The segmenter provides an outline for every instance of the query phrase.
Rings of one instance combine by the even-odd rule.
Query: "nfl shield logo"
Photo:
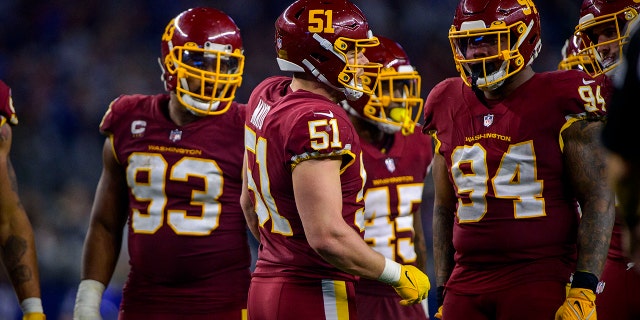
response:
[[[395,164],[395,160],[394,162],[393,158],[388,158],[384,160],[386,161],[385,162],[386,166],[389,171],[390,172],[394,172],[396,168]]]
[[[175,142],[181,140],[182,135],[182,131],[178,129],[175,129],[170,132],[170,134],[169,139],[173,142]]]
[[[493,114],[489,114],[484,116],[484,121],[483,123],[485,127],[489,127],[493,122],[494,116]]]

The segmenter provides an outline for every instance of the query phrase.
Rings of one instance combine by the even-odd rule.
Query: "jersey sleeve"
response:
[[[444,133],[449,130],[449,126],[442,124],[452,123],[455,116],[451,106],[459,100],[464,91],[460,88],[465,84],[458,78],[448,78],[437,84],[430,92],[425,103],[424,112],[424,123],[422,128],[422,132],[431,136],[433,140],[433,153],[438,155],[441,143],[437,136],[441,133]],[[455,96],[450,92],[458,92],[460,96]],[[461,90],[455,90],[451,87],[457,87]],[[448,119],[446,122],[441,119]]]
[[[120,102],[123,98],[123,96],[119,96],[119,97],[113,100],[109,105],[107,110],[104,115],[99,126],[99,129],[101,133],[107,136],[111,136],[115,129],[116,115],[120,105]]]
[[[297,164],[305,160],[326,158],[340,156],[343,160],[341,170],[343,171],[352,164],[356,157],[352,151],[355,143],[359,143],[352,124],[345,113],[336,106],[335,108],[316,109],[311,109],[307,112],[301,113],[293,120],[291,130],[285,133],[287,142],[285,150],[291,161],[291,170],[293,170]]]

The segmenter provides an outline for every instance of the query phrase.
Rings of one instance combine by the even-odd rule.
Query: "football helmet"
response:
[[[221,11],[211,8],[200,7],[187,10],[181,13],[168,23],[162,36],[160,65],[162,69],[162,79],[167,91],[175,91],[180,103],[196,115],[213,115],[222,113],[226,111],[234,99],[237,88],[241,85],[244,66],[244,60],[243,47],[239,29],[231,18]]]
[[[374,79],[382,65],[373,63],[360,64],[356,58],[362,54],[365,48],[370,48],[379,44],[378,39],[374,36],[364,15],[357,6],[346,0],[298,0],[289,6],[278,18],[275,24],[275,43],[277,54],[277,61],[281,71],[304,72],[313,76],[320,82],[342,93],[350,100],[356,100],[364,94],[371,95],[374,85]]]
[[[580,33],[575,33],[566,40],[561,50],[562,59],[558,65],[558,70],[567,70],[576,69],[584,71],[590,74],[601,71],[601,67],[596,58],[589,50],[584,50],[590,41],[587,37]]]
[[[608,74],[619,65],[623,52],[623,47],[628,41],[630,31],[639,20],[637,18],[640,11],[640,2],[632,0],[584,0],[581,7],[579,22],[575,29],[575,33],[583,33],[589,38],[589,42],[581,52],[587,52],[595,57],[602,67],[589,74],[594,77],[604,73]],[[602,29],[608,39],[599,43],[598,35],[593,32],[598,28]]]
[[[365,54],[371,62],[380,63],[382,67],[378,77],[377,85],[373,94],[343,105],[348,111],[376,124],[381,131],[392,134],[401,130],[404,135],[413,133],[423,108],[423,100],[420,96],[421,84],[421,76],[411,64],[408,56],[400,44],[386,37],[378,36],[380,45],[368,49]]]
[[[457,70],[465,83],[470,86],[489,91],[494,90],[501,86],[506,79],[532,63],[537,56],[541,48],[541,37],[540,20],[538,11],[532,1],[508,0],[491,0],[487,1],[471,0],[462,0],[457,7],[453,22],[449,32],[449,38]],[[498,49],[495,55],[467,57],[466,52],[470,44],[488,42],[497,44]]]

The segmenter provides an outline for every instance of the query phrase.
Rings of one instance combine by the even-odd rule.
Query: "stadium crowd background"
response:
[[[198,6],[211,6],[222,10],[231,16],[239,26],[243,37],[246,59],[244,81],[237,94],[237,101],[246,102],[252,88],[266,76],[281,73],[276,66],[273,39],[274,21],[292,0],[180,0],[82,0],[1,0],[0,5],[0,76],[13,90],[13,97],[20,123],[14,130],[12,159],[18,179],[20,194],[35,230],[45,313],[50,320],[71,319],[76,287],[79,282],[82,248],[94,192],[101,171],[101,151],[104,138],[98,131],[98,125],[110,101],[121,94],[153,94],[163,92],[157,58],[160,52],[160,37],[170,19],[187,8]],[[367,16],[374,33],[387,36],[402,44],[422,76],[422,94],[425,98],[432,87],[446,77],[457,76],[447,36],[457,2],[452,0],[353,0]],[[535,1],[542,19],[542,52],[534,64],[535,71],[554,70],[561,58],[560,49],[577,24],[580,0],[547,1]],[[113,303],[103,305],[104,320],[115,319],[121,287],[127,272],[126,249],[105,297]],[[19,307],[4,271],[0,271],[0,319],[18,319]]]

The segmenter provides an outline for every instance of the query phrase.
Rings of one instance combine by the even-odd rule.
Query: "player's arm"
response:
[[[37,314],[44,318],[40,296],[39,275],[33,230],[27,215],[19,198],[16,176],[10,160],[10,151],[12,140],[12,130],[8,122],[2,121],[0,128],[0,256],[6,269],[26,318],[28,314]]]
[[[435,153],[432,165],[433,178],[435,191],[433,217],[433,231],[434,261],[436,272],[436,282],[437,286],[444,286],[448,279],[454,267],[453,229],[456,204],[457,200],[454,189],[448,177],[447,165],[443,156]]]
[[[578,232],[578,251],[577,270],[589,272],[598,277],[602,272],[606,259],[615,216],[615,198],[612,190],[607,183],[606,154],[605,150],[599,141],[599,136],[604,123],[599,121],[576,121],[563,132],[564,144],[564,155],[565,167],[568,171],[568,175],[581,207],[582,216]]]
[[[242,176],[243,180],[242,185],[242,189],[240,198],[240,202],[245,218],[248,227],[253,236],[259,241],[260,240],[259,233],[259,225],[257,215],[255,211],[255,207],[253,201],[251,200],[250,193],[251,192],[248,188],[247,165],[246,153],[243,161],[243,165]]]
[[[95,194],[91,215],[88,233],[85,239],[83,252],[81,281],[78,291],[74,313],[74,319],[91,319],[99,316],[99,306],[103,290],[109,283],[114,271],[121,249],[123,230],[127,220],[128,212],[128,190],[125,170],[116,160],[112,148],[112,141],[108,137],[104,144],[102,153],[103,167],[101,175]]]
[[[294,195],[298,211],[310,246],[327,261],[343,271],[370,279],[376,279],[382,272],[385,262],[384,256],[371,249],[355,230],[350,227],[342,218],[342,198],[340,174],[341,158],[334,159],[308,160],[299,163],[294,169],[292,174]]]
[[[604,123],[600,121],[591,121],[581,120],[574,123],[565,130],[562,135],[564,143],[564,163],[573,189],[580,204],[582,214],[578,231],[577,247],[578,251],[577,263],[570,289],[565,302],[556,313],[556,319],[588,319],[592,313],[595,319],[595,293],[598,281],[605,264],[615,217],[615,196],[607,182],[606,155],[605,151],[598,139]]]
[[[423,183],[423,189],[421,199],[421,204],[418,210],[414,215],[414,229],[417,237],[414,240],[414,245],[417,256],[419,268],[426,272],[428,268],[431,273],[433,266],[428,267],[429,258],[429,254],[433,254],[432,250],[433,246],[432,238],[432,229],[434,194],[433,174],[431,164],[429,164]],[[426,222],[424,217],[427,217]]]
[[[427,255],[427,251],[424,232],[422,220],[422,213],[419,207],[413,214],[414,244],[414,249],[418,258],[416,262],[418,269],[426,272]]]
[[[375,279],[393,286],[396,291],[403,299],[400,304],[405,305],[418,303],[426,298],[430,285],[428,277],[414,266],[404,266],[386,258],[369,247],[359,234],[344,221],[342,215],[342,197],[340,175],[340,168],[343,161],[339,158],[317,160],[307,160],[299,163],[292,172],[293,187],[296,204],[309,244],[321,257],[336,267],[346,272],[370,279]]]
[[[453,231],[454,221],[457,199],[454,189],[449,179],[446,161],[442,155],[438,154],[434,154],[434,158],[432,162],[432,170],[434,189],[434,199],[432,224],[433,240],[433,255],[436,280],[436,284],[438,288],[438,304],[441,308],[443,301],[444,287],[451,274],[455,264],[454,259],[455,250],[453,246]]]

